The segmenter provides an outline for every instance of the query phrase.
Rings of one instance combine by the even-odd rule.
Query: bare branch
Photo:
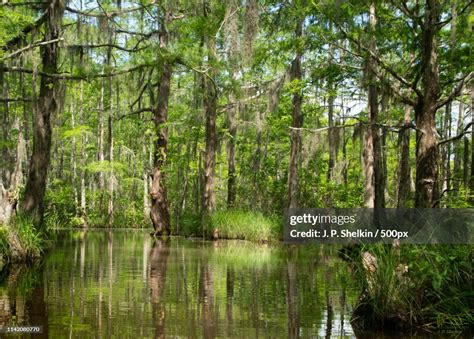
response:
[[[452,142],[462,138],[465,135],[470,133],[472,132],[468,131],[470,127],[474,124],[473,122],[469,122],[464,128],[462,132],[455,136],[451,138],[438,142],[438,146],[440,146],[446,143]]]
[[[9,102],[29,102],[33,100],[30,98],[0,98],[0,102],[6,103]]]
[[[64,40],[63,38],[59,38],[48,41],[39,41],[19,49],[7,55],[6,55],[0,59],[2,61],[12,58],[21,53],[37,47],[46,45],[58,42]]]
[[[105,10],[101,10],[101,12],[97,12],[92,10],[88,11],[82,11],[68,6],[67,5],[65,9],[69,12],[80,15],[99,18],[100,17],[105,17],[111,19],[111,18],[132,12],[140,10],[147,7],[152,6],[150,5],[146,5],[148,6],[143,6],[133,7],[126,9],[118,10],[107,12]]]
[[[120,75],[128,73],[147,67],[153,67],[153,64],[141,64],[133,67],[117,70],[113,72],[105,73],[90,74],[80,75],[72,75],[67,73],[51,74],[46,73],[41,71],[37,73],[43,76],[59,79],[74,80],[88,80],[107,77],[111,77]],[[33,74],[33,70],[19,67],[3,67],[3,72],[15,72],[22,73]]]
[[[463,89],[465,84],[467,84],[470,80],[474,78],[474,72],[470,72],[462,77],[459,81],[458,83],[451,93],[445,98],[441,100],[439,100],[436,106],[436,110],[442,107],[453,100],[458,96],[460,95]]]
[[[449,23],[453,18],[453,16],[451,15],[446,19],[435,23],[435,26],[439,26],[442,27]],[[458,15],[462,15],[473,3],[474,5],[474,0],[472,0],[466,4],[457,14]]]
[[[150,46],[146,46],[139,48],[136,46],[133,48],[129,49],[125,47],[119,45],[113,44],[108,44],[104,43],[106,44],[97,44],[73,45],[69,45],[65,47],[74,48],[82,48],[89,49],[106,47],[113,48],[127,52],[132,53],[140,51],[145,49],[149,47]]]

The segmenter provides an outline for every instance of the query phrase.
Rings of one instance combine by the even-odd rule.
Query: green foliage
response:
[[[33,218],[30,215],[19,214],[14,217],[12,221],[9,229],[16,234],[20,243],[22,247],[26,252],[27,257],[34,258],[40,256],[44,248],[44,244],[43,235],[37,228]]]
[[[279,240],[282,234],[281,229],[282,225],[275,217],[267,217],[260,213],[256,212],[233,210],[229,210],[227,211],[218,211],[211,214],[206,222],[205,229],[205,233],[208,238],[212,237],[215,230],[217,230],[219,234],[219,238],[230,239],[240,239],[263,242],[275,240]]]
[[[355,277],[365,292],[361,302],[357,307],[356,312],[365,323],[365,327],[385,327],[389,326],[404,327],[421,326],[427,329],[441,329],[451,331],[463,331],[474,324],[473,304],[474,290],[472,283],[473,279],[473,269],[474,247],[470,245],[406,245],[399,247],[387,245],[367,245],[362,248],[361,252],[369,253],[376,258],[376,268],[372,272],[365,267],[358,256],[352,263],[355,267]]]
[[[8,258],[10,254],[10,247],[8,229],[6,226],[0,224],[0,254],[2,258]],[[2,266],[3,268],[3,264],[0,264],[0,270]]]
[[[23,28],[32,23],[34,19],[24,11],[15,10],[4,5],[0,6],[0,46],[5,46],[6,43],[15,38],[21,35]],[[0,47],[0,58],[4,57],[4,50]]]

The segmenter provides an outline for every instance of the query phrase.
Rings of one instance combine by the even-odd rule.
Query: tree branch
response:
[[[114,17],[136,11],[150,6],[152,5],[148,5],[146,6],[142,6],[127,8],[129,9],[118,10],[107,12],[104,9],[100,12],[94,12],[93,10],[87,11],[83,11],[67,6],[65,7],[66,11],[83,16],[96,17],[96,18],[105,17],[110,19]]]
[[[469,129],[473,124],[473,122],[471,122],[466,125],[461,133],[451,138],[438,142],[438,146],[440,146],[446,143],[447,143],[460,139],[465,135],[470,133]]]
[[[0,98],[0,102],[6,103],[11,102],[29,102],[33,100],[30,98]]]
[[[365,51],[372,59],[376,61],[379,66],[381,67],[393,77],[406,87],[411,89],[421,98],[422,94],[418,88],[405,79],[400,75],[396,71],[377,56],[373,51],[368,48],[364,46],[357,40],[350,37],[347,33],[341,26],[337,24],[338,28],[343,34],[345,38],[351,41],[355,44],[361,49]],[[393,85],[390,85],[392,89],[394,89],[397,93],[403,100],[404,102],[409,104],[413,106],[416,104],[412,99],[404,95],[396,89],[395,89]]]
[[[435,26],[439,26],[442,27],[448,23],[453,19],[453,16],[451,14],[447,19],[440,21],[434,24]],[[466,4],[457,14],[458,15],[462,15],[474,2],[474,0],[472,0]]]
[[[110,77],[116,76],[128,73],[147,67],[153,67],[153,64],[141,64],[136,66],[129,68],[113,71],[115,72],[103,73],[92,74],[78,75],[73,75],[66,73],[50,74],[40,71],[37,73],[43,76],[59,79],[74,80],[87,80],[99,78]],[[3,72],[17,72],[22,73],[33,74],[33,70],[19,67],[3,67]]]
[[[39,41],[35,43],[31,44],[13,52],[1,58],[0,60],[3,61],[7,59],[9,59],[28,50],[32,49],[36,47],[42,46],[58,42],[64,40],[63,38],[58,38],[48,41]]]
[[[65,47],[72,48],[82,48],[89,49],[107,47],[113,48],[127,52],[132,53],[140,51],[145,49],[149,47],[150,46],[147,46],[139,48],[136,46],[134,48],[130,49],[114,44],[109,44],[105,43],[103,44],[95,44],[77,45],[79,44],[72,45],[68,45]]]
[[[436,105],[436,109],[438,109],[442,107],[456,98],[456,97],[460,95],[463,88],[465,84],[467,84],[473,77],[474,79],[474,72],[470,72],[462,77],[459,81],[455,88],[453,90],[447,97],[443,99],[438,101]]]

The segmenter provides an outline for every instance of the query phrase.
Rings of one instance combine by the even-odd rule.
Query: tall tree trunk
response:
[[[88,141],[88,137],[86,133],[86,135],[82,135],[81,140],[81,162],[80,185],[80,193],[81,195],[80,200],[80,205],[81,215],[83,223],[83,227],[86,228],[88,227],[87,217],[86,192],[86,171],[85,167],[87,162],[87,154],[85,149]],[[83,126],[85,123],[85,116],[83,108],[84,99],[83,96],[83,83],[84,82],[80,81],[80,97],[79,99],[81,123]]]
[[[303,99],[302,90],[298,88],[293,95],[292,122],[292,128],[290,132],[291,139],[288,184],[288,204],[289,208],[298,208],[298,161],[301,145],[301,137],[303,122],[302,103]],[[291,68],[290,81],[298,81],[297,87],[301,86],[302,74],[301,62],[303,51],[299,43],[303,35],[303,19],[299,18],[295,30],[295,38],[298,42],[295,59],[293,60]]]
[[[104,134],[105,136],[104,128],[104,124],[105,106],[104,102],[105,98],[105,88],[104,79],[101,79],[99,106],[98,114],[99,114],[98,121],[99,119],[98,152],[99,152],[98,157],[99,161],[102,165],[105,159],[104,152]],[[104,174],[101,170],[99,173],[99,187],[102,191],[105,185]],[[101,200],[102,202],[102,197]]]
[[[166,125],[168,117],[168,104],[170,92],[170,86],[172,74],[172,66],[169,62],[165,62],[162,66],[160,80],[158,83],[158,89],[157,106],[153,111],[156,136],[154,155],[154,166],[150,193],[151,201],[150,215],[155,231],[155,236],[161,236],[165,230],[167,234],[171,234],[170,222],[169,205],[167,197],[167,190],[165,184],[165,176],[163,168],[166,161],[168,146],[168,129]]]
[[[76,150],[76,138],[77,137],[73,136],[71,142],[71,160],[72,184],[74,199],[74,207],[75,213],[77,216],[78,204],[78,194],[76,182],[77,180],[77,173]],[[78,106],[74,103],[73,102],[71,109],[71,126],[73,130],[75,127],[75,115],[77,107]]]
[[[228,127],[230,136],[227,145],[228,168],[227,193],[227,207],[231,209],[234,205],[236,197],[236,178],[235,155],[235,149],[237,134],[237,126],[235,121],[239,105],[236,101],[235,105],[228,110]],[[237,100],[234,94],[230,96],[231,100],[231,103]],[[234,82],[236,78],[236,73],[234,70],[233,76]]]
[[[371,130],[371,126],[367,126],[363,134],[363,160],[364,184],[364,206],[368,208],[374,208],[375,196],[375,189],[374,160],[374,148],[372,135]]]
[[[470,202],[474,204],[474,83],[472,83],[470,88],[471,104],[471,124],[472,122],[471,129],[471,163],[470,184]]]
[[[10,169],[9,164],[11,163],[9,153],[8,147],[6,145],[2,145],[2,159],[0,163],[0,183],[8,188],[10,185],[9,181],[10,177]],[[2,136],[4,141],[9,140],[10,122],[9,124],[9,102],[5,100],[2,105],[3,110],[2,123]],[[5,74],[3,71],[4,64],[0,61],[0,93],[4,98],[8,98],[9,94],[7,81],[5,79]]]
[[[50,162],[51,140],[52,135],[51,122],[51,118],[55,116],[60,109],[62,101],[62,90],[59,78],[49,77],[41,74],[39,98],[33,111],[33,149],[30,161],[30,167],[24,197],[21,206],[23,211],[33,216],[37,221],[42,222],[44,207],[44,198],[46,187],[48,168]],[[62,20],[64,12],[64,2],[61,0],[53,0],[45,4],[45,26],[44,41],[56,40],[60,37],[62,28]],[[43,73],[54,74],[58,72],[59,45],[57,41],[53,43],[45,44],[40,47]]]
[[[115,180],[113,168],[114,154],[113,124],[114,105],[113,104],[113,91],[112,78],[108,76],[107,81],[107,93],[108,115],[108,148],[109,146],[108,155],[109,166],[108,185],[108,197],[107,220],[107,227],[112,227],[114,218],[113,214],[114,210],[114,180]],[[107,56],[107,64],[110,68],[110,63],[112,50],[109,46]],[[109,43],[112,44],[112,39],[110,35],[109,39]]]
[[[337,156],[336,145],[336,135],[337,131],[334,127],[334,109],[335,95],[334,91],[335,91],[333,80],[329,79],[327,89],[329,93],[328,100],[328,138],[329,156],[327,177],[327,181],[330,182],[333,176],[333,172],[336,161]]]
[[[454,179],[453,184],[453,191],[458,192],[460,187],[461,169],[462,147],[461,142],[456,142],[454,149],[454,162],[453,175]],[[464,111],[464,103],[462,98],[459,103],[459,108],[457,122],[457,127],[456,134],[461,134],[463,129]]]
[[[399,136],[400,150],[398,176],[398,180],[397,207],[407,207],[407,203],[409,199],[410,191],[410,147],[410,113],[411,107],[406,105],[405,110],[405,114],[404,125],[401,130]]]
[[[435,120],[436,108],[437,101],[439,94],[439,74],[437,56],[437,41],[436,34],[438,30],[438,23],[440,19],[440,7],[439,0],[427,0],[424,16],[422,31],[422,62],[423,66],[422,83],[423,91],[422,96],[418,98],[417,104],[415,108],[415,120],[417,128],[416,163],[416,174],[415,207],[422,208],[433,208],[437,200],[438,192],[438,170],[439,154],[437,144],[438,141]]]
[[[153,110],[156,138],[154,152],[154,167],[152,177],[152,182],[150,192],[151,201],[150,216],[155,230],[154,235],[161,236],[164,231],[169,235],[171,231],[169,205],[165,180],[164,166],[166,162],[168,149],[168,129],[167,125],[168,119],[168,106],[172,73],[172,64],[166,59],[161,66],[161,72],[158,83],[157,94],[157,102],[156,106]],[[160,48],[165,49],[168,45],[170,36],[167,26],[170,13],[164,11],[160,24],[161,28],[160,33]]]
[[[368,103],[368,107],[369,125],[366,130],[365,141],[366,148],[364,152],[365,179],[364,192],[365,207],[378,208],[383,208],[385,204],[384,196],[385,192],[382,151],[378,124],[379,102],[379,93],[376,81],[376,63],[371,56],[368,56],[367,65]],[[375,34],[377,21],[375,3],[372,2],[370,6],[369,21],[371,35],[369,48],[372,54],[376,54],[376,47]]]
[[[231,106],[228,110],[227,120],[228,124],[229,138],[227,144],[228,180],[227,178],[227,206],[229,209],[233,207],[236,199],[236,177],[235,154],[237,131],[236,117],[240,107],[239,96],[240,98],[240,91],[238,87],[239,48],[238,33],[238,28],[239,24],[237,15],[233,15],[238,9],[238,1],[233,0],[229,4],[227,15],[229,15],[228,24],[227,35],[226,37],[229,42],[228,59],[232,76],[232,88],[230,92],[229,99]]]
[[[144,218],[148,217],[150,214],[150,208],[149,195],[148,191],[149,185],[148,177],[149,177],[148,173],[149,171],[146,164],[147,152],[147,146],[146,148],[147,140],[147,136],[148,135],[144,134],[143,139],[143,144],[142,146],[144,163],[143,172],[143,212]]]
[[[442,179],[441,193],[440,197],[448,197],[449,193],[451,185],[450,186],[451,174],[450,162],[451,152],[451,143],[448,142],[442,146],[441,157]],[[451,136],[451,103],[446,104],[443,125],[442,131],[444,139],[449,139]],[[442,207],[446,207],[445,202]]]
[[[205,117],[206,121],[205,126],[205,137],[206,141],[204,159],[204,187],[203,192],[204,214],[207,214],[215,210],[216,204],[215,192],[214,188],[215,184],[215,162],[217,146],[217,130],[216,126],[217,112],[217,93],[213,83],[209,78],[204,78],[204,87],[206,92],[204,100],[205,110]],[[208,37],[208,59],[211,64],[216,60],[216,43],[214,37]],[[215,67],[213,64],[210,71],[212,79],[215,79],[216,73]]]

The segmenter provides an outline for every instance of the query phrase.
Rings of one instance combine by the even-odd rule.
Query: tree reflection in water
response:
[[[152,317],[153,325],[155,329],[155,338],[165,338],[165,316],[166,314],[165,305],[163,301],[163,297],[165,289],[167,268],[169,253],[170,255],[169,239],[155,239],[150,251],[149,260],[150,265],[149,272],[149,284],[151,291]]]

